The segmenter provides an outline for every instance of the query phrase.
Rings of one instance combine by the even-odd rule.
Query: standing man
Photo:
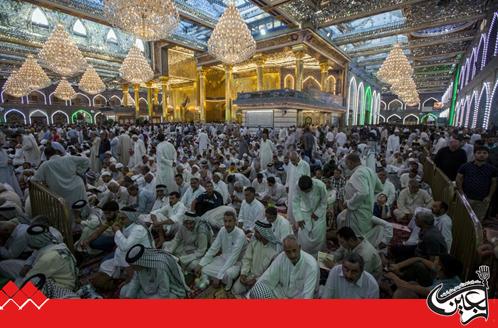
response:
[[[313,179],[308,176],[302,176],[299,180],[298,184],[299,188],[293,201],[295,219],[299,227],[298,235],[298,239],[304,251],[316,258],[319,251],[324,248],[326,240],[326,220],[327,198],[327,192],[325,184],[321,181],[317,179]]]
[[[289,171],[287,175],[287,179],[286,186],[288,190],[288,198],[287,202],[288,210],[288,220],[292,223],[290,224],[295,224],[293,212],[293,200],[297,191],[297,185],[299,180],[301,176],[311,176],[309,164],[305,161],[301,159],[297,152],[292,151],[289,157],[291,164],[289,167]]]
[[[497,168],[487,162],[489,154],[488,148],[483,146],[476,146],[474,149],[474,161],[465,164],[461,166],[456,177],[456,182],[458,190],[466,196],[476,215],[481,222],[486,218],[487,213],[489,206],[497,185]]]
[[[130,157],[130,152],[132,149],[133,145],[132,141],[130,137],[126,131],[122,130],[121,129],[121,133],[118,138],[119,143],[118,146],[118,161],[124,165],[127,165],[129,161]]]
[[[263,131],[261,144],[260,149],[260,155],[259,153],[261,167],[262,171],[267,169],[267,165],[272,162],[273,158],[273,157],[274,152],[275,154],[276,148],[272,141],[268,139],[268,133],[269,133],[267,129],[264,129]]]
[[[394,153],[399,152],[400,148],[399,130],[396,128],[393,134],[388,137],[387,141],[386,158],[389,159]]]
[[[157,183],[160,184],[166,185],[168,192],[177,191],[178,187],[175,181],[175,171],[174,164],[177,158],[177,153],[175,147],[170,142],[166,141],[164,134],[160,133],[157,136],[158,144],[156,149],[157,171]]]
[[[460,141],[456,139],[450,139],[449,146],[441,148],[437,153],[434,161],[436,165],[451,181],[455,181],[456,176],[460,167],[467,162],[467,158],[466,154],[464,150],[460,148]]]
[[[343,226],[350,226],[357,236],[364,236],[371,231],[373,226],[372,217],[373,209],[377,194],[381,192],[383,188],[382,184],[375,173],[370,169],[362,165],[360,158],[357,154],[353,153],[346,156],[346,167],[353,172],[345,186],[344,205],[345,209],[339,215],[337,219],[339,229]]]

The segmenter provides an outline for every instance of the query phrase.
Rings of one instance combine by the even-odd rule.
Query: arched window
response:
[[[143,41],[141,39],[137,38],[135,41],[135,46],[138,47],[143,53],[145,50],[145,49]]]
[[[39,8],[35,8],[31,16],[31,22],[34,24],[44,27],[48,27],[49,25],[48,20],[44,12]]]
[[[72,30],[74,34],[87,37],[87,32],[86,28],[81,21],[82,20],[77,19],[74,24]]]
[[[113,29],[111,27],[108,32],[106,37],[106,41],[108,42],[117,44],[118,42],[117,36],[116,35]]]

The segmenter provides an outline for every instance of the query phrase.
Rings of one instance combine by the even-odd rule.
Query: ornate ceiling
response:
[[[420,92],[444,91],[450,83],[459,62],[475,38],[481,23],[494,5],[492,0],[290,0],[235,0],[238,9],[257,40],[264,39],[292,29],[303,27],[311,28],[351,57],[354,68],[373,78],[394,43],[400,42],[415,69],[415,79]],[[205,51],[207,41],[213,28],[230,0],[175,0],[181,19],[181,23],[177,30],[165,41],[197,51]],[[101,24],[99,35],[107,31],[107,22],[102,15],[103,0],[25,0],[41,8],[54,10],[92,22]],[[96,46],[103,56],[107,56],[106,51],[114,51],[114,59],[124,56],[121,47],[129,46],[130,40],[116,30],[119,39],[128,40],[112,49],[102,49]],[[16,13],[0,11],[0,17],[4,29],[6,22],[15,22]],[[16,49],[6,50],[6,44],[0,44],[0,55],[6,51],[13,57]],[[2,0],[2,4],[16,0]],[[90,52],[95,48],[88,45]]]

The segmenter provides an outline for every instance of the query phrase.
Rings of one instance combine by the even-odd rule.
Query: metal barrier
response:
[[[473,278],[475,270],[478,264],[478,260],[477,249],[482,242],[483,237],[483,233],[481,224],[467,200],[466,197],[456,190],[454,185],[439,168],[436,167],[433,161],[427,158],[424,164],[424,181],[428,183],[431,187],[434,200],[440,200],[445,202],[449,205],[448,215],[452,218],[453,226],[452,232],[453,240],[451,254],[457,258],[463,263],[464,269],[462,276],[463,280],[469,280]]]
[[[61,197],[52,192],[40,183],[31,181],[29,185],[29,192],[32,216],[43,215],[49,218],[49,224],[59,230],[63,236],[64,241],[70,250],[74,253],[73,244],[72,231],[70,226],[69,211],[64,198]]]

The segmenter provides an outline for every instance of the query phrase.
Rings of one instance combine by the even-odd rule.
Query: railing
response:
[[[481,224],[467,200],[466,197],[456,190],[454,185],[439,168],[436,167],[434,162],[427,158],[424,164],[424,181],[430,185],[434,199],[443,201],[447,203],[449,207],[448,214],[452,219],[453,225],[452,233],[453,239],[451,254],[457,258],[463,263],[464,269],[462,276],[463,280],[469,280],[473,278],[475,270],[478,264],[478,260],[477,249],[482,242],[483,237],[483,233]]]
[[[30,200],[32,216],[43,215],[49,218],[49,224],[60,231],[63,236],[64,241],[70,250],[74,253],[73,244],[72,232],[69,217],[69,211],[66,203],[64,199],[50,191],[40,183],[36,182],[30,182],[29,188]]]

